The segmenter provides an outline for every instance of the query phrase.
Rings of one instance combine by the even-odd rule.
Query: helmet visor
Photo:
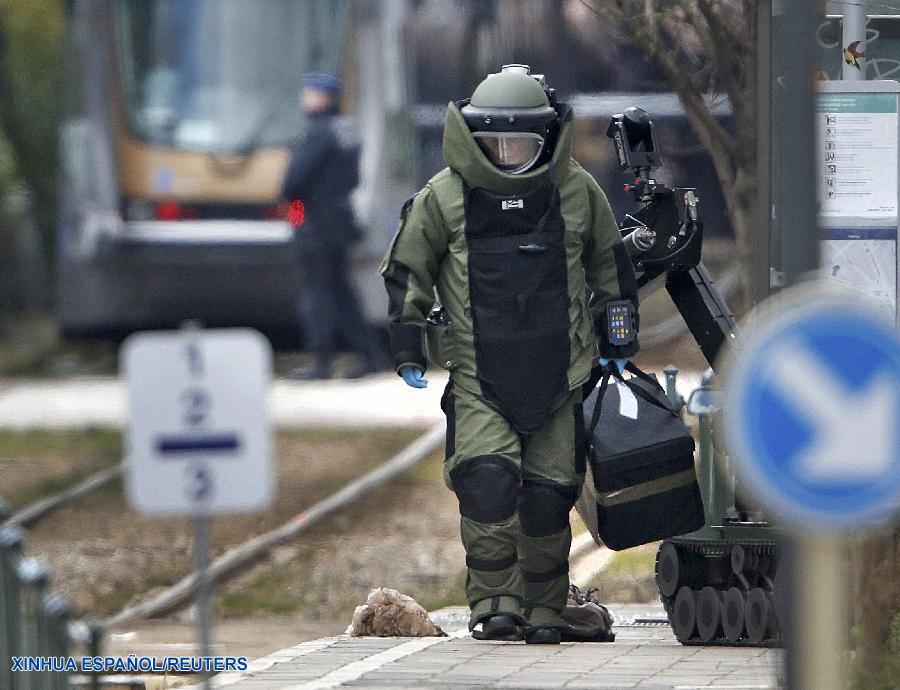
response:
[[[492,164],[502,171],[511,174],[521,173],[529,169],[537,160],[543,147],[544,139],[539,134],[528,132],[474,132],[473,136],[481,149]]]

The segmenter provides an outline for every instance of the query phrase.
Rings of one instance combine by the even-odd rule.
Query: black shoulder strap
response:
[[[603,375],[603,367],[598,365],[591,370],[590,377],[582,387],[582,400],[587,399],[599,382]]]
[[[631,380],[627,380],[617,371],[612,373],[618,380],[627,385],[634,395],[680,419],[679,415],[668,405],[662,403],[656,398],[642,388],[638,386]],[[633,369],[640,373],[636,374],[636,377],[646,381],[664,393],[663,389],[656,380],[632,365]],[[630,361],[626,366],[630,373],[636,373],[629,367]]]
[[[665,392],[661,385],[659,384],[658,380],[643,371],[630,361],[628,361],[625,366],[625,370],[663,392]]]
[[[679,415],[668,405],[664,404],[652,395],[631,381],[625,379],[619,371],[615,362],[610,362],[608,366],[593,368],[590,380],[584,385],[585,399],[599,381],[601,382],[588,431],[591,435],[598,424],[602,409],[602,402],[608,388],[610,377],[613,377],[627,385],[634,395],[680,419]],[[664,390],[657,380],[641,370],[629,361],[624,368],[638,378],[646,382],[665,394]]]
[[[588,434],[592,434],[598,423],[602,409],[602,402],[608,386],[610,375],[608,372],[604,372],[601,368],[601,383],[596,400],[592,415],[591,421],[588,430]]]

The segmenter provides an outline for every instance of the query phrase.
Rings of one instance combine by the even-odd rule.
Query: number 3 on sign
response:
[[[193,467],[187,469],[188,479],[187,493],[190,499],[194,501],[203,501],[211,498],[213,491],[213,483],[211,475],[205,466],[202,465]]]

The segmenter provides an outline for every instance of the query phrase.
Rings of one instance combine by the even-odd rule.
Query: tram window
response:
[[[116,42],[122,99],[128,127],[135,136],[155,145],[205,151],[243,151],[263,146],[284,145],[295,136],[300,124],[297,96],[303,73],[313,69],[337,72],[343,65],[349,1],[345,0],[263,0],[251,3],[243,0],[118,0],[116,7]]]

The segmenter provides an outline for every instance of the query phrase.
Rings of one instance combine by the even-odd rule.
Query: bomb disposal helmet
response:
[[[515,174],[527,171],[537,162],[548,141],[548,137],[558,116],[553,104],[553,90],[546,87],[542,75],[532,75],[526,65],[506,65],[497,73],[490,75],[480,83],[461,112],[477,143],[491,163],[503,172]]]

